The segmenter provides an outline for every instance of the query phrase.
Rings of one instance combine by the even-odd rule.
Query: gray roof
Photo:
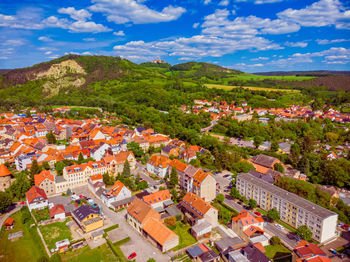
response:
[[[131,203],[136,197],[137,196],[131,196],[133,197],[123,199],[123,200],[118,201],[110,203],[112,204],[110,205],[114,205],[112,206],[116,207],[127,204]]]
[[[191,177],[200,169],[193,166],[189,165],[188,166],[185,170],[185,174]]]
[[[201,254],[205,252],[197,245],[195,246],[194,246],[190,248],[189,247],[186,251],[189,255],[191,258],[195,258],[199,256]]]
[[[302,208],[307,211],[311,212],[315,215],[323,219],[337,214],[322,207],[300,197],[296,195],[274,185],[268,183],[260,179],[256,179],[252,174],[242,173],[237,176],[237,180],[242,179],[250,183],[260,187],[269,192],[295,205]]]
[[[203,222],[202,222],[198,224],[198,223],[191,228],[191,230],[193,230],[198,236],[198,233],[206,229],[209,229],[211,232],[212,226],[209,222],[205,221]]]
[[[66,181],[63,176],[56,176],[55,178],[55,182],[58,183],[66,182]]]
[[[229,247],[238,245],[244,243],[244,242],[241,238],[237,237],[233,238],[229,237],[226,237],[222,239],[215,242],[215,245],[220,252],[222,252],[229,248]]]
[[[268,167],[272,167],[272,166],[274,162],[275,160],[276,162],[276,158],[262,154],[259,154],[259,155],[252,157],[254,163],[257,164],[261,165],[262,166]]]
[[[219,257],[219,255],[212,250],[210,250],[200,255],[199,256],[200,260],[204,262],[209,262],[217,260]]]
[[[274,179],[271,175],[266,173],[266,174],[261,173],[251,170],[250,169],[249,174],[253,175],[258,178],[263,180],[271,184],[273,184],[274,183]]]
[[[252,245],[248,245],[248,246],[242,249],[242,254],[247,257],[249,261],[254,262],[265,262],[272,261],[262,253],[259,249]]]
[[[168,207],[164,210],[171,216],[175,216],[179,214],[183,215],[182,214],[182,213],[180,209],[178,209],[175,205],[173,206]]]
[[[249,260],[239,251],[241,250],[234,250],[236,251],[232,251],[228,253],[228,258],[230,262],[249,262]]]

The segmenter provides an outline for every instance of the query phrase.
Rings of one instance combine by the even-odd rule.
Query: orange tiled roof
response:
[[[267,252],[266,251],[262,244],[259,242],[260,243],[255,243],[254,246],[263,253]]]
[[[147,163],[151,164],[151,165],[164,168],[168,167],[171,161],[168,157],[161,155],[153,155],[148,161]]]
[[[50,216],[51,218],[55,216],[57,214],[65,213],[65,209],[63,205],[62,204],[58,204],[54,206],[49,210]]]
[[[263,233],[264,231],[258,227],[252,225],[243,232],[249,237],[251,237],[254,233],[258,232],[262,232]]]
[[[34,179],[35,183],[36,186],[40,186],[41,184],[46,178],[52,181],[54,181],[54,177],[52,173],[48,170],[43,170],[41,173],[34,175]]]
[[[189,192],[184,196],[183,200],[186,204],[198,211],[203,215],[204,215],[212,208],[213,208],[210,204],[206,202],[201,198],[195,194]]]
[[[125,185],[121,182],[122,181],[117,180],[111,189],[107,194],[107,195],[111,195],[118,196],[121,191]]]
[[[8,217],[4,223],[4,226],[12,226],[14,221],[14,219],[10,217]]]
[[[162,191],[158,191],[151,194],[143,197],[144,202],[151,205],[152,204],[167,200],[167,199],[171,199],[170,195],[169,190],[160,190]]]
[[[161,245],[164,245],[166,242],[178,237],[173,231],[168,228],[160,221],[152,217],[147,220],[143,226],[143,230],[147,232],[153,239]]]
[[[153,218],[159,221],[161,220],[161,215],[148,205],[142,200],[138,198],[135,198],[133,202],[130,205],[127,210],[128,214],[129,214],[142,224],[144,224],[148,218]]]
[[[42,198],[47,199],[47,196],[44,190],[36,186],[32,186],[26,193],[26,197],[28,201],[29,205],[30,204],[34,201],[33,200],[39,197],[44,197]]]
[[[4,164],[0,164],[0,177],[3,177],[12,175],[11,173]]]
[[[171,166],[176,168],[178,170],[183,173],[187,167],[188,165],[176,159],[173,159],[170,163]]]
[[[98,174],[90,176],[90,178],[92,181],[97,180],[103,179],[103,178],[102,174]]]
[[[240,214],[237,216],[232,218],[232,221],[236,223],[241,222],[241,223],[243,226],[254,225],[252,224],[263,222],[263,221],[262,217],[256,217],[254,216],[250,213],[245,210],[242,210]]]
[[[212,175],[211,173],[207,173],[202,170],[199,171],[201,172],[196,172],[194,176],[193,175],[194,183],[197,186],[199,186],[207,177]]]

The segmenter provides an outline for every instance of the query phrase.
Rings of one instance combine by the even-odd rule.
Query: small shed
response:
[[[7,231],[8,230],[13,229],[14,223],[15,222],[13,218],[9,217],[8,217],[4,223],[4,225]]]

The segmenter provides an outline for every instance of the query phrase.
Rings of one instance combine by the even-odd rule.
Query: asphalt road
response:
[[[272,233],[274,235],[278,236],[289,248],[294,249],[295,247],[298,243],[298,241],[292,237],[292,234],[286,230],[281,230],[277,228],[274,224],[270,223],[266,223],[264,226],[264,229],[268,232]]]
[[[157,180],[152,179],[145,171],[146,170],[146,166],[139,163],[136,163],[136,169],[134,170],[132,170],[132,174],[136,174],[135,175],[139,174],[141,179],[145,180],[149,185],[150,187],[153,186],[157,185],[159,181]]]

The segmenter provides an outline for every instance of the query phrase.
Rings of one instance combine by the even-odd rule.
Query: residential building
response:
[[[178,147],[174,145],[169,145],[168,143],[168,145],[162,148],[161,150],[161,154],[167,157],[170,157],[171,155],[175,157],[178,157],[179,155],[179,149]]]
[[[298,244],[293,251],[295,252],[295,254],[299,257],[295,260],[298,262],[302,262],[307,261],[307,262],[314,261],[327,262],[332,260],[327,257],[326,258],[326,253],[319,247],[316,244],[310,243],[304,240],[303,240],[298,243]],[[322,259],[310,260],[315,258],[324,258],[328,260],[324,260]]]
[[[100,213],[100,209],[96,206],[95,208],[90,205],[82,205],[74,211],[72,212],[72,216],[77,223],[84,232],[87,233],[102,227],[103,225],[103,219]]]
[[[244,196],[248,199],[254,199],[261,208],[265,210],[269,210],[275,208],[279,211],[281,220],[295,228],[297,228],[302,225],[307,225],[313,234],[312,237],[319,242],[323,243],[335,237],[336,237],[336,227],[338,215],[335,213],[329,210],[319,206],[296,195],[255,177],[250,174],[240,173],[236,179],[236,186],[242,196]]]
[[[114,176],[115,176],[119,173],[123,172],[125,162],[128,161],[130,166],[131,170],[135,169],[136,165],[136,159],[132,151],[122,151],[114,155],[109,154],[105,156],[103,160],[106,164],[106,171]]]
[[[49,211],[51,220],[52,219],[62,219],[62,220],[66,218],[65,209],[63,205],[61,204],[56,204],[58,205],[54,205]]]
[[[269,262],[271,261],[268,257],[264,255],[265,254],[258,249],[258,248],[251,244],[248,245],[248,246],[242,249],[241,248],[241,253],[251,262]]]
[[[88,182],[89,177],[94,175],[106,173],[106,166],[104,161],[88,161],[90,162],[79,165],[68,166],[63,169],[63,176],[56,176],[55,179],[56,193],[66,192],[69,188],[71,189],[79,186],[86,185]]]
[[[249,241],[249,239],[257,235],[257,234],[260,235],[264,233],[263,228],[264,221],[262,217],[258,217],[252,214],[245,210],[242,210],[240,214],[237,216],[232,218],[232,230],[241,238],[246,241]]]
[[[55,180],[54,176],[51,172],[50,170],[43,170],[41,173],[34,175],[34,179],[35,185],[36,186],[44,190],[47,196],[52,195],[56,193],[55,188]]]
[[[46,194],[44,190],[36,186],[32,186],[26,193],[26,202],[28,207],[30,211],[34,209],[43,209],[47,207],[48,205],[48,199]]]
[[[276,158],[262,154],[259,154],[259,155],[251,157],[250,161],[254,166],[257,172],[259,172],[265,174],[269,169],[273,169],[275,164],[278,163],[280,163],[280,161]]]
[[[143,201],[149,205],[158,212],[160,212],[164,211],[165,208],[173,204],[173,200],[172,202],[171,197],[169,190],[161,190],[145,196],[142,197]]]
[[[165,252],[175,247],[179,244],[179,237],[172,231],[163,224],[161,220],[161,215],[155,211],[152,207],[147,204],[142,200],[136,197],[127,210],[127,222],[136,230],[142,235],[148,239],[151,243],[157,247],[163,252]]]
[[[164,178],[167,172],[169,165],[171,161],[168,157],[160,155],[153,155],[147,162],[147,171],[151,173],[155,174],[163,178]]]
[[[208,202],[212,201],[216,196],[216,181],[212,174],[204,172],[201,168],[197,168],[190,165],[185,164],[178,160],[175,159],[170,162],[170,166],[176,169],[179,177],[179,183],[180,187],[188,192],[191,192],[196,194]],[[169,167],[169,173],[171,170]]]
[[[195,225],[200,219],[204,218],[214,227],[216,227],[218,223],[218,210],[205,201],[197,195],[193,193],[189,192],[184,196],[184,197],[179,206],[182,211],[183,212],[188,214],[191,216],[190,220],[190,224]]]
[[[112,203],[115,202],[123,200],[129,198],[131,198],[131,192],[121,181],[117,180],[111,189],[107,192],[102,194],[101,197],[101,201],[107,205],[108,207],[112,207]]]
[[[5,191],[6,189],[10,187],[11,183],[12,174],[7,168],[4,164],[0,164],[0,191]]]

